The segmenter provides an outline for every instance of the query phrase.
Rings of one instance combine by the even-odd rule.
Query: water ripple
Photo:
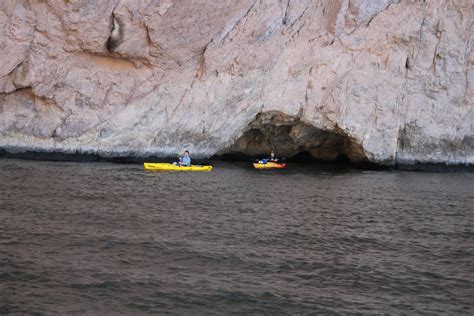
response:
[[[449,314],[472,315],[474,298],[474,174],[376,172],[292,164],[287,170],[260,172],[242,164],[217,164],[212,173],[165,173],[143,172],[141,165],[121,165],[102,163],[68,163],[34,162],[3,159],[0,163],[0,297],[0,314],[199,314],[203,315],[242,314],[286,315],[305,314]]]

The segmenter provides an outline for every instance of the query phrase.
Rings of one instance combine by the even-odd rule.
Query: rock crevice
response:
[[[122,41],[124,34],[124,27],[122,23],[119,18],[115,17],[114,13],[112,13],[111,18],[111,31],[106,43],[107,50],[112,53],[119,46],[121,41]]]

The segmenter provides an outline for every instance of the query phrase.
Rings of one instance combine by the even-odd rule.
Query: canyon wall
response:
[[[367,161],[381,164],[410,163],[474,164],[473,101],[474,97],[473,38],[474,2],[470,0],[419,1],[373,0],[199,0],[96,1],[90,0],[3,0],[0,6],[0,148],[8,152],[37,151],[75,153],[91,153],[103,156],[173,156],[188,148],[196,157],[231,154],[259,154],[272,148],[282,155],[290,156],[305,152],[318,159],[331,160],[343,155],[356,162]]]

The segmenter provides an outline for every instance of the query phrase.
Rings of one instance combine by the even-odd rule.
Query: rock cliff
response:
[[[15,152],[27,150],[92,153],[104,156],[147,155],[170,156],[189,148],[196,156],[205,157],[235,153],[258,154],[272,148],[288,157],[305,151],[317,159],[330,160],[344,155],[353,161],[367,161],[384,164],[423,162],[430,163],[474,163],[473,101],[474,97],[473,38],[474,2],[470,0],[419,1],[373,0],[218,0],[148,0],[144,1],[108,0],[101,1],[81,0],[5,0],[0,3],[0,148]]]

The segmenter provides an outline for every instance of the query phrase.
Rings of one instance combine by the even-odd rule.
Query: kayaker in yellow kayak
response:
[[[179,162],[175,162],[173,163],[174,165],[185,166],[191,166],[191,161],[190,154],[188,150],[187,149],[184,153],[184,156],[179,158]]]
[[[192,165],[191,162],[190,154],[188,150],[185,150],[183,157],[179,157],[179,162],[167,163],[144,163],[144,170],[165,171],[211,171],[213,167],[209,165]]]

